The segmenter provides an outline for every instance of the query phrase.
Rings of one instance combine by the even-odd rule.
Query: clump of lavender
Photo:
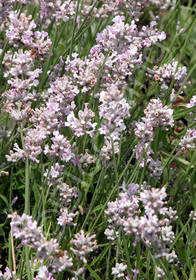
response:
[[[48,26],[51,21],[51,19],[57,21],[57,23],[61,20],[65,21],[63,22],[69,21],[69,20],[74,18],[75,13],[76,9],[76,1],[61,1],[63,0],[58,1],[42,0],[40,0],[40,12],[39,10],[40,15],[40,19],[43,21],[45,21],[45,19],[50,19],[48,23]]]
[[[158,258],[170,255],[167,251],[168,251],[167,246],[173,242],[174,238],[174,233],[172,230],[171,222],[172,216],[176,219],[176,211],[172,210],[173,209],[165,207],[166,191],[164,186],[160,189],[150,189],[150,185],[147,189],[143,189],[144,185],[139,192],[139,186],[136,184],[130,184],[127,190],[123,185],[123,191],[119,193],[119,198],[112,202],[108,202],[108,207],[105,212],[106,216],[110,219],[108,221],[110,225],[114,230],[121,225],[126,235],[130,235],[134,236],[135,240],[133,244],[135,245],[141,240],[145,241],[146,244],[154,250],[154,256]],[[144,209],[144,213],[140,208],[140,201]]]
[[[173,110],[168,108],[166,105],[164,106],[159,98],[157,99],[152,99],[144,111],[145,117],[141,119],[150,125],[154,128],[159,127],[168,131],[167,126],[173,127],[174,125],[173,114]]]
[[[72,147],[68,139],[61,134],[60,135],[59,131],[54,131],[53,133],[54,137],[51,138],[52,142],[51,148],[49,148],[49,145],[46,145],[44,151],[44,152],[47,156],[48,154],[52,161],[53,160],[59,159],[66,162],[70,161],[74,156],[74,154],[72,151]]]
[[[49,272],[46,266],[41,266],[38,271],[38,272],[37,276],[32,280],[55,280],[55,278],[54,278],[52,273]]]
[[[85,107],[83,112],[81,109],[78,113],[78,118],[76,118],[73,111],[72,110],[68,116],[67,117],[67,121],[63,124],[66,126],[70,127],[71,129],[77,137],[78,137],[82,136],[86,134],[90,136],[91,137],[93,137],[97,124],[96,122],[92,122],[92,120],[95,116],[95,114],[92,110],[88,109],[88,103],[85,103]]]
[[[152,151],[150,145],[151,142],[153,142],[154,131],[156,128],[160,128],[164,130],[168,130],[168,126],[173,127],[174,125],[173,114],[173,110],[168,108],[167,106],[162,104],[161,100],[159,99],[151,99],[148,105],[144,111],[145,117],[143,117],[141,122],[136,122],[134,130],[135,134],[140,142],[138,146],[134,149],[137,159],[141,161],[140,163],[140,167],[144,167],[145,164],[149,163],[148,168],[155,178],[159,179],[162,173],[163,167],[162,169],[161,163],[159,159],[153,160],[152,155]]]
[[[10,43],[14,45],[14,47],[22,46],[20,45],[22,44],[37,50],[37,55],[38,55],[42,56],[47,54],[49,50],[52,43],[48,36],[48,33],[44,31],[35,31],[35,30],[37,26],[32,17],[31,15],[27,15],[27,11],[24,11],[26,12],[20,14],[20,12],[16,11],[11,11],[9,15],[9,22],[8,27],[6,32],[6,36]],[[32,52],[32,56],[33,58],[33,54]]]
[[[58,218],[57,219],[57,223],[62,226],[71,225],[77,226],[75,225],[78,225],[73,221],[75,217],[78,213],[78,211],[77,211],[74,213],[69,210],[71,201],[73,197],[77,197],[76,189],[75,187],[71,188],[65,183],[61,183],[63,184],[57,185],[57,187],[59,190],[60,200],[62,204],[62,205],[60,209],[60,214]]]
[[[179,145],[181,148],[181,150],[190,149],[195,149],[196,145],[196,130],[194,129],[188,129],[186,133],[181,140],[179,144]]]
[[[192,108],[192,107],[196,106],[196,95],[194,95],[190,100],[186,107],[188,108]]]
[[[82,262],[87,263],[86,256],[89,253],[93,251],[97,248],[97,242],[96,240],[92,240],[97,236],[95,234],[91,235],[89,234],[85,235],[83,230],[80,231],[80,232],[74,235],[74,238],[72,238],[71,243],[72,243],[74,248],[71,248],[71,249],[75,255],[79,257],[79,258]]]
[[[52,239],[49,241],[47,241],[42,232],[40,227],[38,227],[36,221],[32,221],[32,217],[25,214],[19,216],[16,212],[8,217],[13,219],[10,224],[13,232],[14,237],[21,240],[21,246],[27,245],[29,247],[35,250],[37,254],[36,258],[43,260],[49,260],[48,266],[52,268],[53,273],[64,270],[69,267],[73,266],[72,259],[68,257],[67,251],[63,251],[62,256],[56,257],[59,252],[59,245],[56,239]]]
[[[131,0],[119,0],[121,1],[116,0],[112,1],[113,0],[105,0],[100,7],[95,7],[93,11],[93,16],[97,18],[106,18],[110,16],[108,15],[122,15],[124,11],[127,11],[131,18],[133,18],[137,21],[139,21],[139,17],[142,15],[144,7],[148,6],[153,4],[162,9],[167,9],[168,7],[172,7],[176,4],[176,0],[169,0],[165,1],[161,0],[162,1],[148,0],[142,0],[138,2],[139,1]],[[86,15],[92,5],[88,6],[87,4],[88,2],[87,0],[83,2],[86,4],[83,9],[82,12],[83,15]]]
[[[65,70],[67,74],[71,73],[74,84],[77,84],[82,93],[88,93],[92,94],[91,89],[93,89],[98,82],[100,88],[110,87],[111,84],[116,84],[120,88],[126,85],[126,79],[127,75],[132,75],[133,73],[134,66],[142,64],[142,51],[144,47],[149,47],[157,42],[165,39],[166,37],[165,33],[158,31],[155,27],[156,23],[152,22],[149,26],[145,26],[140,31],[133,20],[131,24],[125,23],[125,16],[116,16],[113,20],[113,25],[108,25],[101,33],[97,34],[97,39],[96,37],[97,44],[91,48],[89,56],[85,57],[83,60],[79,58],[77,53],[72,54],[72,60],[69,56],[66,60]],[[98,79],[101,73],[101,77]]]
[[[112,275],[116,275],[118,279],[119,278],[124,277],[124,271],[126,270],[127,266],[127,265],[122,264],[124,263],[116,263],[116,266],[112,268]]]
[[[39,159],[36,158],[41,154],[42,150],[41,144],[42,146],[44,139],[45,139],[47,134],[45,130],[33,129],[29,129],[26,133],[25,137],[24,138],[24,149],[19,148],[18,144],[16,142],[14,145],[14,149],[12,150],[10,150],[10,155],[6,155],[7,160],[12,162],[16,162],[20,160],[21,159],[25,161],[26,158],[28,158],[34,162],[39,163]]]
[[[129,105],[123,96],[124,96],[122,92],[118,90],[118,87],[114,84],[107,88],[107,91],[102,91],[100,94],[100,102],[102,102],[98,109],[100,118],[102,121],[101,126],[99,129],[100,134],[105,135],[104,140],[105,138],[105,144],[102,148],[103,156],[109,158],[113,151],[113,146],[115,154],[119,152],[119,145],[120,135],[122,131],[126,129],[123,119],[130,116],[129,111]]]
[[[12,279],[16,280],[19,280],[19,278],[16,278],[16,272],[12,272],[8,266],[7,268],[6,266],[5,271],[3,274],[1,270],[0,272],[0,279],[3,280],[14,280]]]
[[[170,63],[164,64],[163,66],[157,67],[159,66],[154,66],[152,70],[148,68],[147,69],[147,74],[149,77],[153,77],[155,81],[158,81],[161,85],[161,89],[163,90],[167,90],[169,87],[173,79],[174,79],[173,90],[176,93],[183,83],[187,75],[187,69],[185,66],[181,67],[178,67],[178,61],[176,61],[173,59]]]

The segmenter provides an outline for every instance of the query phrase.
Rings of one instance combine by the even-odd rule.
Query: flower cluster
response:
[[[34,63],[30,51],[19,50],[12,55],[9,51],[4,58],[3,63],[8,70],[4,72],[4,77],[8,79],[8,83],[11,88],[3,94],[6,98],[4,106],[6,111],[17,121],[21,121],[28,117],[31,113],[30,106],[32,100],[36,100],[36,91],[30,92],[31,88],[38,86],[39,82],[38,80],[39,76],[42,72],[42,70],[38,68],[33,71]]]
[[[162,172],[162,168],[161,163],[158,159],[153,160],[151,156],[152,155],[152,151],[149,144],[153,141],[153,137],[155,128],[161,128],[165,130],[168,130],[167,126],[173,127],[174,125],[173,114],[173,110],[168,108],[166,105],[164,106],[159,98],[157,99],[151,99],[148,105],[144,111],[145,117],[142,118],[142,122],[136,122],[134,131],[136,135],[140,141],[139,145],[134,149],[135,151],[136,157],[138,160],[142,159],[139,166],[143,167],[145,164],[150,163],[148,167],[155,177],[160,178]]]
[[[165,186],[160,189],[161,190],[148,187],[148,189],[144,189],[145,185],[144,184],[139,192],[139,186],[136,184],[130,184],[127,190],[124,185],[122,186],[123,190],[115,201],[108,203],[108,207],[105,211],[106,216],[109,218],[110,227],[115,230],[117,227],[122,226],[124,230],[126,235],[133,235],[135,238],[134,244],[136,245],[141,239],[150,247],[154,249],[154,256],[158,258],[164,256],[168,256],[167,246],[173,242],[174,238],[174,233],[170,224],[173,216],[174,220],[176,212],[170,208],[165,207],[165,203],[166,193]],[[144,209],[144,212],[140,210],[140,201]]]
[[[187,108],[191,108],[195,106],[196,106],[196,95],[194,95],[190,100],[188,104],[187,103]]]
[[[125,16],[116,16],[113,20],[113,25],[107,27],[100,33],[96,36],[97,45],[93,46],[90,51],[90,55],[81,60],[76,53],[72,54],[72,60],[69,56],[66,61],[65,71],[72,73],[74,84],[77,84],[80,89],[81,87],[81,92],[86,93],[93,89],[95,85],[99,84],[101,88],[109,86],[114,83],[121,87],[126,84],[125,80],[127,75],[132,75],[134,66],[142,64],[142,51],[145,46],[149,47],[157,42],[165,39],[166,37],[165,33],[158,31],[155,27],[156,23],[152,22],[149,26],[143,27],[140,32],[134,21],[129,24],[125,24]]]
[[[76,226],[76,222],[75,224],[73,221],[75,217],[78,213],[78,211],[77,211],[74,213],[69,210],[69,205],[73,197],[77,197],[77,195],[75,187],[71,188],[65,183],[60,184],[62,185],[57,185],[58,190],[59,188],[60,196],[60,201],[62,202],[62,206],[60,210],[60,215],[57,219],[57,223],[62,226],[68,225],[72,225]]]
[[[52,274],[52,273],[49,272],[46,266],[41,266],[39,269],[37,276],[32,280],[55,280],[55,279]]]
[[[95,7],[93,11],[93,16],[97,18],[106,18],[110,16],[108,15],[119,15],[123,14],[124,11],[128,11],[128,14],[138,22],[139,18],[143,12],[144,7],[151,5],[155,5],[160,7],[162,9],[167,9],[168,7],[172,7],[176,4],[176,0],[166,0],[168,1],[163,0],[159,1],[153,0],[140,0],[139,2],[135,0],[105,0],[100,7]],[[92,5],[87,6],[88,0],[84,1],[86,4],[81,12],[82,12],[83,15],[86,15],[89,11]]]
[[[49,98],[48,102],[53,102],[59,104],[60,110],[62,114],[67,115],[71,112],[69,111],[75,109],[76,106],[73,100],[78,95],[79,91],[78,87],[72,83],[72,79],[68,76],[67,75],[63,75],[63,77],[60,77],[50,84],[50,88],[48,90],[48,94]]]
[[[58,158],[66,162],[70,161],[74,156],[71,145],[68,139],[61,134],[60,135],[59,131],[54,131],[53,133],[54,137],[51,138],[51,139],[53,143],[51,146],[51,150],[48,145],[45,146],[44,153],[49,156],[52,160],[54,160]]]
[[[45,177],[47,178],[47,182],[48,186],[53,186],[51,185],[55,186],[60,183],[62,183],[63,179],[63,169],[64,165],[59,165],[59,163],[54,163],[56,164],[52,165],[50,169],[46,169],[46,173],[45,171],[44,176]]]
[[[159,67],[158,66],[154,66],[152,70],[148,68],[147,69],[147,75],[150,77],[154,77],[154,80],[159,82],[161,84],[161,88],[166,91],[169,87],[173,79],[174,81],[173,87],[174,91],[178,91],[179,87],[180,88],[184,81],[187,75],[187,69],[185,66],[181,67],[178,67],[178,61],[175,61],[174,59],[169,63]]]
[[[73,18],[75,14],[76,8],[76,1],[70,1],[68,0],[64,1],[60,0],[61,1],[40,0],[40,12],[39,10],[41,20],[46,19],[54,19],[57,21],[63,20],[65,22]],[[51,22],[51,20],[48,21]]]
[[[13,276],[14,278],[14,280],[19,280],[19,278],[16,278],[15,274],[17,273],[11,271],[8,266],[7,268],[6,266],[5,271],[3,274],[1,270],[0,272],[0,279],[3,280],[13,280]]]
[[[124,271],[125,271],[127,267],[128,266],[123,264],[123,263],[116,263],[116,266],[112,268],[112,273],[113,275],[117,275],[118,278],[123,277],[124,277]]]
[[[67,251],[63,251],[62,256],[56,257],[59,252],[59,245],[56,239],[52,239],[48,242],[41,231],[41,228],[37,226],[37,221],[32,221],[32,217],[25,214],[19,216],[16,212],[8,216],[13,219],[10,224],[13,232],[13,236],[18,239],[21,239],[21,246],[28,245],[28,247],[33,248],[38,253],[37,258],[44,260],[49,259],[50,265],[54,273],[65,269],[72,266],[72,259],[67,256]]]
[[[97,248],[97,242],[96,240],[92,240],[97,236],[95,234],[91,235],[87,234],[86,237],[83,230],[80,231],[80,232],[74,235],[74,238],[72,238],[71,242],[74,246],[76,248],[71,248],[71,249],[75,255],[79,257],[79,259],[85,263],[87,263],[86,256],[87,254],[91,252]]]
[[[189,149],[195,149],[196,145],[196,130],[194,129],[188,129],[186,133],[181,140],[179,144],[179,146],[180,146],[182,150]]]
[[[149,126],[151,126],[154,128],[159,127],[163,129],[167,130],[167,126],[173,127],[174,125],[173,114],[173,110],[168,108],[166,105],[164,106],[159,98],[157,99],[151,99],[151,100],[147,107],[144,111],[145,117],[141,119]]]
[[[114,146],[114,153],[118,153],[119,149],[118,146],[118,142],[120,138],[120,133],[126,129],[123,119],[130,116],[129,111],[129,105],[125,99],[123,93],[120,92],[115,84],[113,84],[107,88],[107,91],[102,91],[100,94],[100,101],[102,103],[99,107],[99,113],[100,119],[104,121],[99,129],[100,134],[105,135],[105,144],[102,149],[103,155],[108,159],[112,153],[112,146]]]
[[[52,43],[48,36],[48,33],[44,31],[34,31],[37,26],[33,19],[32,21],[32,16],[30,15],[27,16],[27,12],[21,13],[21,14],[17,11],[11,11],[9,14],[9,21],[8,28],[6,32],[6,36],[10,43],[14,44],[15,48],[16,47],[20,44],[22,44],[35,49],[36,50],[38,55],[43,55],[47,54],[49,50]],[[32,55],[33,57],[33,52]]]
[[[29,129],[26,133],[25,137],[24,138],[24,150],[19,148],[18,144],[16,142],[14,145],[14,151],[10,150],[10,155],[6,155],[7,160],[13,162],[15,162],[21,159],[26,160],[24,159],[28,158],[37,163],[39,163],[39,159],[37,159],[37,158],[42,151],[42,149],[41,145],[42,145],[44,140],[46,137],[46,131],[37,129]]]
[[[81,111],[81,109],[78,113],[78,120],[75,116],[73,111],[71,111],[69,115],[67,117],[67,122],[64,123],[64,125],[70,127],[71,129],[77,137],[87,134],[91,137],[93,137],[97,123],[95,122],[92,123],[92,118],[96,117],[95,116],[95,114],[92,110],[88,109],[88,103],[85,103],[85,106],[84,111]]]

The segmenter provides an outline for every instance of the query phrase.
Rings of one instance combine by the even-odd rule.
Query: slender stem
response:
[[[25,214],[29,215],[30,213],[30,194],[29,173],[30,173],[29,170],[29,160],[26,156],[25,167],[25,211],[24,209]],[[20,133],[21,137],[22,147],[26,154],[26,150],[24,140],[22,129],[22,127],[20,127]]]
[[[29,160],[26,156],[25,167],[25,208],[24,210],[25,214],[30,215],[30,184],[29,182],[30,180],[29,176],[30,174]],[[31,271],[29,261],[29,249],[27,245],[24,248],[26,264],[27,274],[27,278],[28,280],[32,280],[31,273]],[[21,125],[20,130],[21,140],[23,149],[25,152],[26,153],[25,145],[24,140],[22,129],[22,127]]]
[[[69,53],[71,59],[72,54],[74,39],[75,32],[77,21],[78,12],[79,8],[80,0],[78,0],[77,3],[76,11],[73,24],[73,29],[71,41],[70,52]]]
[[[13,231],[11,227],[11,246],[12,254],[13,266],[15,274],[16,272],[16,261],[15,257],[14,244],[13,235]],[[15,279],[15,276],[14,277]]]
[[[29,160],[27,157],[25,165],[25,213],[29,215],[30,213],[30,192],[29,177]]]

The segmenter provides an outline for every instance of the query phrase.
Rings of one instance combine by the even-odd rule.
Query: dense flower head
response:
[[[150,185],[146,190],[143,185],[139,191],[138,186],[139,185],[131,184],[127,190],[124,185],[121,187],[123,191],[119,193],[119,198],[112,202],[108,202],[108,207],[105,211],[106,216],[109,218],[108,222],[110,223],[112,229],[119,228],[117,227],[122,226],[124,230],[126,235],[133,235],[135,238],[134,245],[136,245],[141,239],[145,241],[146,244],[154,249],[156,258],[167,255],[167,245],[172,243],[174,239],[174,234],[172,230],[171,222],[172,221],[165,217],[174,217],[176,212],[171,213],[171,209],[165,207],[166,191],[165,187],[158,189],[150,189]],[[140,201],[144,209],[144,212],[140,210]],[[157,256],[157,248],[160,254]]]
[[[194,129],[188,129],[186,133],[181,140],[179,144],[179,146],[180,146],[182,150],[189,149],[195,149],[196,145],[196,130]]]
[[[118,231],[114,231],[116,230],[111,226],[109,226],[104,232],[104,233],[106,236],[108,240],[112,240],[112,241],[116,239],[119,235]]]
[[[87,263],[86,256],[85,258],[86,254],[87,254],[93,251],[97,248],[97,242],[96,240],[92,240],[97,236],[95,234],[91,235],[89,234],[85,235],[83,230],[80,231],[80,232],[74,235],[74,238],[72,238],[71,242],[74,246],[75,248],[76,249],[72,248],[71,249],[75,255],[79,257],[84,263]]]
[[[165,32],[161,32],[153,28],[156,26],[156,22],[151,22],[149,27],[147,26],[143,26],[141,31],[138,30],[137,26],[133,20],[130,25],[124,23],[126,17],[122,16],[116,16],[113,20],[114,24],[111,26],[107,26],[102,32],[98,34],[96,40],[98,44],[100,44],[105,51],[115,51],[118,55],[122,54],[126,52],[132,52],[132,54],[136,53],[141,50],[141,48],[145,46],[149,47],[150,46],[158,41],[163,41],[166,37]]]
[[[13,280],[13,276],[15,280],[19,280],[19,278],[16,278],[16,272],[12,272],[8,266],[7,268],[6,266],[5,271],[3,274],[1,270],[0,272],[0,279],[3,280]]]
[[[18,239],[21,239],[21,245],[28,245],[28,247],[32,248],[37,251],[37,257],[43,260],[47,259],[51,260],[49,266],[51,266],[53,272],[61,271],[73,265],[72,259],[67,256],[67,251],[63,251],[63,255],[58,258],[56,256],[59,252],[59,245],[56,239],[52,239],[49,241],[47,241],[42,232],[40,227],[38,227],[36,221],[32,221],[32,217],[28,215],[24,214],[20,217],[16,212],[8,217],[13,219],[10,224],[13,232],[13,236]],[[45,273],[47,271],[44,269]],[[50,275],[45,275],[48,276]]]
[[[47,18],[47,19],[51,18],[56,20],[57,21],[63,20],[65,22],[73,18],[75,14],[76,8],[76,1],[64,1],[60,0],[58,1],[44,0],[40,0],[40,18],[42,19]]]
[[[77,216],[78,212],[77,210],[75,213],[73,213],[69,212],[69,209],[65,207],[65,208],[60,209],[60,215],[57,219],[57,223],[62,226],[67,225],[72,225],[76,226],[77,224],[73,222],[74,218]]]
[[[55,130],[54,129],[58,128],[59,123],[59,119],[62,115],[60,111],[60,108],[59,103],[55,102],[49,100],[45,105],[43,105],[39,108],[35,108],[35,109],[32,114],[30,120],[37,128],[44,130],[49,134],[53,132]]]
[[[66,162],[70,161],[74,156],[74,153],[72,152],[72,148],[70,143],[68,139],[61,134],[60,135],[59,131],[54,131],[53,133],[54,137],[51,138],[52,142],[51,148],[49,148],[49,145],[46,145],[44,151],[44,153],[49,155],[50,158],[54,160],[54,159],[58,158]]]
[[[10,11],[9,16],[9,24],[8,28],[6,32],[6,36],[10,43],[11,42],[17,42],[22,41],[20,42],[26,43],[28,39],[29,44],[31,41],[31,37],[33,34],[33,30],[37,27],[33,19],[32,21],[32,16],[30,15],[27,16],[27,12],[21,13],[21,14],[17,11]]]
[[[174,125],[173,114],[173,110],[168,108],[166,105],[164,106],[159,98],[157,99],[151,99],[148,105],[144,111],[145,116],[143,119],[143,121],[147,123],[153,127],[153,128],[160,127],[163,129],[167,130],[167,126],[169,126],[173,127]]]
[[[34,64],[30,51],[24,51],[21,49],[12,54],[9,50],[5,55],[3,60],[3,64],[6,68],[6,71],[4,73],[4,77],[7,78],[9,87],[7,88],[9,89],[2,94],[5,98],[4,107],[5,111],[9,113],[17,122],[23,122],[27,121],[32,114],[33,110],[31,108],[31,102],[37,100],[38,94],[35,89],[39,84],[39,77],[42,72],[39,68],[35,69]]]
[[[112,273],[113,275],[117,275],[117,278],[123,277],[124,275],[124,271],[125,271],[127,267],[128,266],[123,264],[123,263],[116,263],[116,266],[112,268]]]
[[[63,177],[62,179],[64,165],[59,165],[59,163],[55,163],[55,165],[52,165],[50,169],[46,169],[46,172],[44,173],[44,177],[48,178],[47,179],[47,184],[50,185],[59,185],[57,184],[62,183]]]
[[[152,125],[148,122],[136,122],[135,125],[134,131],[136,136],[141,140],[141,142],[147,143],[148,142],[152,142],[153,140],[153,129]]]
[[[76,192],[76,188],[75,187],[71,188],[68,184],[64,183],[61,184],[56,187],[60,190],[59,191],[60,199],[66,207],[71,201],[72,196],[73,197],[77,197],[78,196]]]
[[[29,90],[32,86],[37,87],[39,83],[39,79],[38,81],[39,76],[42,72],[42,70],[38,68],[33,70],[34,66],[34,62],[30,51],[24,51],[20,49],[12,55],[10,52],[6,53],[5,57],[4,58],[3,63],[8,69],[4,74],[5,78],[9,77],[8,83],[12,88],[16,88],[16,90]],[[31,95],[33,94],[26,92],[26,96]],[[26,99],[23,100],[27,100],[27,97]]]
[[[164,64],[163,66],[157,67],[159,66],[154,66],[152,70],[148,68],[147,70],[148,72],[148,76],[150,77],[154,76],[155,81],[159,81],[161,85],[161,88],[166,89],[169,87],[172,81],[173,78],[174,80],[174,86],[173,86],[175,90],[178,90],[181,86],[185,79],[187,75],[187,69],[185,66],[181,67],[178,67],[178,61],[176,61],[173,59],[170,63]]]
[[[44,31],[35,31],[37,27],[36,23],[32,20],[32,16],[31,15],[27,15],[27,11],[21,14],[17,11],[10,11],[8,28],[6,32],[6,36],[10,43],[11,43],[16,47],[21,45],[25,45],[31,48],[32,48],[31,55],[32,58],[38,58],[42,60],[42,56],[48,54],[49,49],[52,44],[52,42],[48,36],[48,33]]]
[[[50,96],[49,101],[50,102],[54,102],[59,103],[60,111],[61,109],[62,114],[67,115],[69,114],[71,110],[75,109],[74,97],[75,98],[77,94],[78,96],[79,91],[78,87],[72,83],[72,79],[69,76],[65,75],[62,77],[58,78],[52,83],[51,84],[49,89],[48,90],[48,95]]]
[[[166,194],[164,186],[161,190],[152,188],[151,190],[144,190],[144,191],[140,193],[140,197],[143,203],[145,210],[147,214],[152,214],[156,212],[156,211],[160,211],[164,204],[164,201],[167,195]]]
[[[196,95],[194,95],[190,100],[188,104],[187,103],[187,108],[191,108],[195,106],[196,106]]]
[[[97,34],[97,36],[96,40],[98,44],[100,44],[105,51],[114,51],[119,54],[121,54],[128,50],[130,48],[134,47],[135,43],[136,37],[138,34],[137,27],[134,21],[132,21],[131,25],[127,24],[124,23],[125,17],[123,16],[116,16],[113,20],[114,24],[110,26],[109,24],[102,32]]]
[[[24,214],[20,217],[16,212],[11,215],[9,215],[9,218],[13,218],[10,224],[12,228],[14,237],[22,240],[22,245],[28,245],[37,250],[41,249],[42,245],[45,243],[45,239],[41,231],[41,227],[38,227],[36,221],[32,221],[32,217],[28,216],[29,215]],[[54,248],[54,252],[58,252],[57,249]]]
[[[154,44],[158,41],[163,41],[166,37],[165,33],[159,31],[155,28],[156,22],[151,22],[150,26],[144,26],[140,32],[137,27],[137,26],[133,20],[130,25],[124,23],[126,17],[122,16],[116,16],[113,20],[114,24],[110,26],[110,25],[105,28],[102,32],[98,34],[96,40],[98,45],[100,45],[106,53],[107,52],[112,53],[117,63],[119,62],[126,65],[126,68],[133,69],[134,65],[142,63],[142,55],[141,51],[144,46],[150,47],[153,43]]]
[[[17,143],[14,144],[14,151],[11,150],[10,152],[10,156],[8,155],[6,156],[8,161],[16,162],[17,160],[28,158],[35,162],[39,163],[39,160],[37,159],[38,155],[42,152],[42,148],[41,146],[43,143],[43,141],[46,137],[46,131],[37,129],[29,129],[26,133],[25,137],[24,138],[25,149],[20,149]]]
[[[96,122],[92,122],[92,120],[95,116],[95,113],[90,109],[88,109],[88,103],[85,103],[85,107],[83,111],[81,109],[78,113],[78,118],[76,118],[73,111],[72,110],[68,116],[67,117],[67,121],[63,124],[66,126],[70,127],[71,129],[77,137],[83,136],[83,135],[87,134],[91,137],[93,137],[97,124]]]
[[[52,274],[52,273],[49,272],[47,267],[45,266],[41,266],[39,269],[37,276],[32,280],[55,280],[55,279]]]
[[[99,107],[99,115],[101,120],[102,118],[104,122],[99,130],[100,134],[103,134],[109,136],[114,140],[118,140],[121,132],[126,129],[123,119],[130,116],[129,111],[129,105],[123,96],[123,93],[119,91],[117,86],[113,83],[111,86],[107,88],[107,91],[102,91],[100,94],[100,102],[103,102],[102,103]]]

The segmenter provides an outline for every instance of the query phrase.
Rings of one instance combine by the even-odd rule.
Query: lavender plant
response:
[[[196,139],[195,116],[196,103],[195,96],[195,57],[191,60],[195,43],[195,6],[192,0],[185,6],[185,1],[155,1],[151,0],[133,1],[79,1],[18,0],[0,1],[0,30],[1,132],[1,158],[0,227],[1,243],[0,279],[54,280],[67,279],[74,280],[87,279],[147,279],[195,279],[195,212],[196,204],[195,187]]]

